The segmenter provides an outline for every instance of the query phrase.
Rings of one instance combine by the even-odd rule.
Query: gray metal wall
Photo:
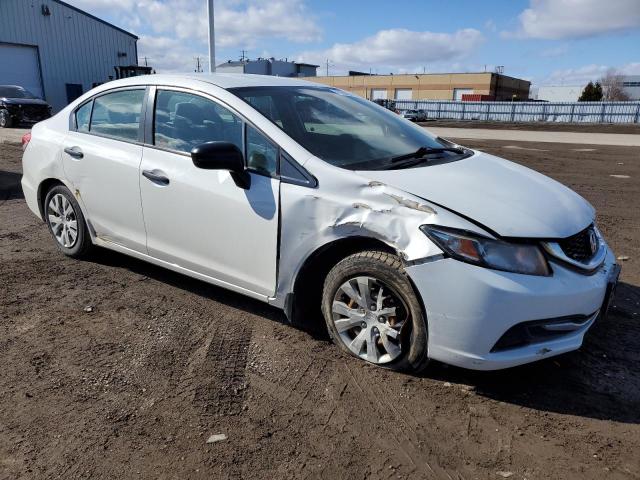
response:
[[[428,118],[434,119],[476,120],[487,121],[526,122],[606,123],[640,123],[640,102],[515,102],[481,102],[413,100],[414,101],[395,101],[396,108],[401,110],[412,109],[421,109],[426,111]]]
[[[114,67],[120,65],[137,65],[136,37],[84,14],[63,3],[52,0],[0,0],[0,42],[38,46],[38,50],[45,97],[56,112],[67,104],[66,84],[82,84],[84,93],[90,89],[93,83],[102,83],[108,81],[110,76],[115,77]],[[48,17],[42,14],[42,5],[46,5],[51,13]],[[126,53],[126,57],[119,57],[118,52]],[[11,65],[1,65],[0,68],[11,68]]]

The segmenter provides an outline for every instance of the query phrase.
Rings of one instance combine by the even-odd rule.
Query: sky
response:
[[[493,71],[496,66],[503,66],[505,74],[530,80],[535,85],[576,85],[599,79],[610,67],[624,74],[640,74],[640,0],[275,0],[215,0],[216,63],[239,59],[243,50],[249,58],[266,57],[284,58],[321,65],[318,75],[330,75],[342,75],[351,70],[379,73],[423,73]],[[194,72],[198,56],[206,71],[208,63],[206,0],[65,0],[69,3],[140,36],[138,47],[141,65],[146,61],[159,73]]]

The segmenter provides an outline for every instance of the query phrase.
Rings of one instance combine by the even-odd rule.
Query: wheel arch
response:
[[[330,270],[340,261],[350,255],[365,250],[379,250],[398,255],[396,249],[379,239],[365,236],[350,236],[334,240],[317,248],[309,254],[300,267],[293,282],[293,291],[287,295],[285,302],[285,312],[290,322],[295,325],[308,331],[325,336],[326,330],[321,311],[321,305],[322,291],[325,279]]]
[[[62,181],[56,178],[48,178],[40,182],[38,186],[37,193],[37,202],[41,219],[45,222],[45,208],[44,203],[46,196],[50,189],[55,186],[60,185],[64,186],[68,188]]]

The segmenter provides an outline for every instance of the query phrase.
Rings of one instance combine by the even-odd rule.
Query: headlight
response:
[[[422,225],[421,230],[445,252],[455,259],[476,265],[499,270],[532,275],[549,276],[551,272],[548,264],[542,252],[538,246],[529,244],[510,243],[479,236],[465,231],[430,225]]]

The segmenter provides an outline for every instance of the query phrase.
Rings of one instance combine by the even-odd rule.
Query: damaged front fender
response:
[[[478,227],[446,210],[435,206],[420,198],[386,184],[366,178],[366,172],[355,172],[334,167],[313,157],[304,165],[318,178],[318,189],[285,183],[281,184],[281,236],[277,295],[272,303],[284,307],[284,298],[293,291],[296,277],[309,257],[317,250],[327,244],[349,237],[361,237],[379,240],[395,250],[406,264],[411,264],[442,255],[442,251],[421,232],[419,226],[426,224],[439,224],[484,233]]]

